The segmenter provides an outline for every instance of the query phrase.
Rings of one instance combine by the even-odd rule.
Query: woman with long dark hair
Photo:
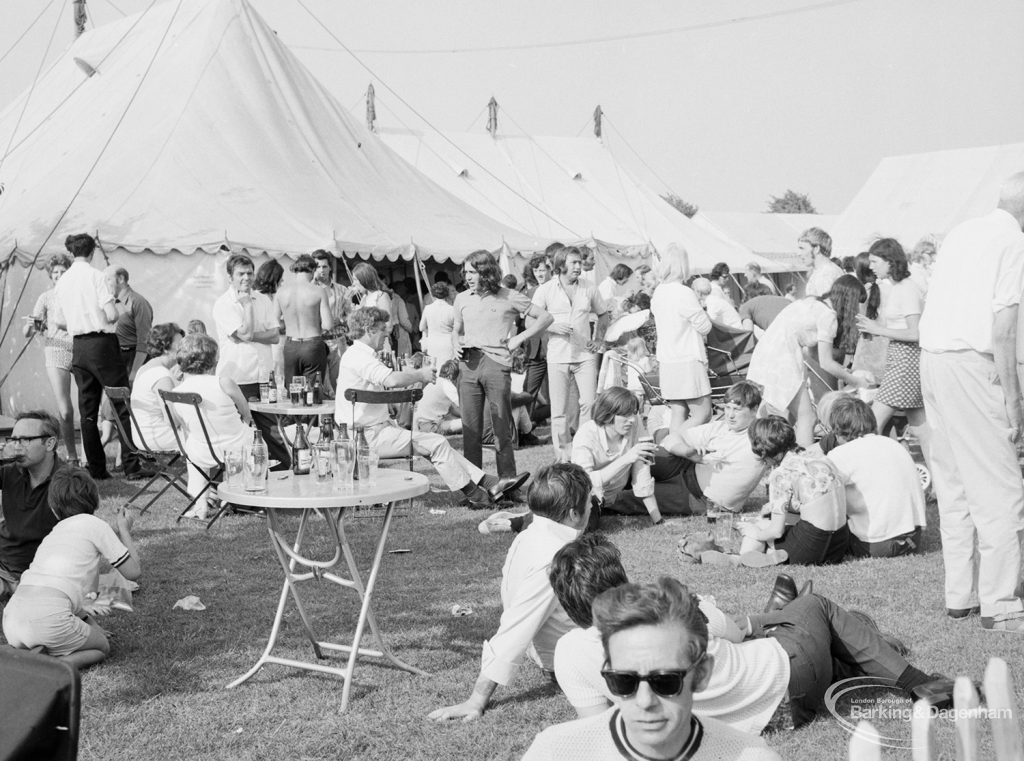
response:
[[[859,333],[857,323],[860,303],[865,296],[865,288],[855,276],[843,275],[835,280],[827,294],[821,297],[805,297],[784,308],[768,328],[752,354],[747,379],[763,386],[764,404],[768,411],[794,422],[797,442],[805,448],[813,444],[813,431],[816,418],[808,386],[808,371],[803,350],[810,349],[824,371],[851,386],[866,387],[868,383],[845,368],[843,362],[846,355],[855,353]]]
[[[923,308],[923,294],[918,284],[910,276],[907,258],[900,244],[893,238],[884,238],[873,243],[869,250],[871,266],[882,285],[881,309],[878,320],[862,317],[858,320],[860,329],[867,333],[889,338],[884,374],[872,408],[881,432],[897,409],[904,411],[911,427],[918,439],[926,459],[930,458],[930,431],[925,416],[920,374],[920,348],[918,344],[918,325]]]
[[[498,476],[505,481],[517,480],[513,439],[513,415],[511,403],[511,381],[512,353],[528,339],[546,329],[553,319],[547,312],[533,304],[527,296],[500,286],[502,273],[493,255],[486,251],[476,251],[468,256],[463,265],[463,273],[468,289],[457,296],[454,304],[453,353],[459,360],[459,392],[463,417],[464,456],[479,468],[482,463],[482,442],[484,427],[484,404],[489,405],[494,433]],[[516,319],[528,315],[534,318],[523,332],[516,333]],[[524,473],[523,482],[529,477]]]
[[[252,289],[267,296],[272,302],[283,278],[284,269],[280,262],[275,259],[270,259],[260,266],[254,275]],[[283,354],[284,340],[282,339],[270,345],[276,379],[283,383],[285,378],[284,359]]]

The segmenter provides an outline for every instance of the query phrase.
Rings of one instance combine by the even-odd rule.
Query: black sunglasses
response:
[[[647,682],[653,692],[659,696],[668,698],[677,696],[681,693],[686,677],[703,659],[704,653],[688,669],[668,670],[656,670],[643,675],[632,671],[620,671],[609,669],[603,669],[601,673],[610,692],[617,697],[627,698],[633,696],[637,691],[641,682]]]

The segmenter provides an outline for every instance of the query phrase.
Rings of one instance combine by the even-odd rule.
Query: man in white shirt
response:
[[[695,688],[692,708],[701,720],[710,719],[745,732],[759,733],[769,722],[788,690],[793,724],[797,728],[827,711],[823,699],[829,685],[846,677],[866,675],[890,680],[913,696],[928,694],[934,699],[951,698],[952,681],[928,675],[911,665],[895,648],[904,644],[882,635],[874,621],[864,613],[847,610],[826,597],[797,590],[791,576],[780,575],[776,581],[766,613],[730,618],[717,607],[713,597],[694,596],[707,627],[706,661],[710,672],[702,688]],[[598,600],[609,591],[629,584],[618,549],[602,535],[584,535],[559,550],[551,563],[550,582],[561,605],[577,627],[561,637],[555,651],[555,670],[559,685],[581,718],[592,716],[623,702],[601,673],[607,654],[602,652]],[[791,590],[784,599],[775,597],[783,583]]]
[[[236,382],[246,399],[259,398],[259,383],[267,380],[274,365],[271,346],[278,343],[280,336],[280,327],[270,298],[252,288],[254,269],[253,261],[245,254],[233,254],[227,260],[226,267],[230,280],[229,289],[214,302],[213,311],[216,337],[219,348],[219,358],[216,372]],[[253,421],[262,434],[268,446],[270,457],[280,462],[271,470],[288,470],[291,466],[290,454],[271,416],[253,412]]]
[[[620,702],[602,713],[549,728],[538,735],[524,757],[524,761],[605,761],[611,759],[661,759],[775,761],[781,759],[756,735],[743,732],[713,718],[699,718],[693,713],[695,694],[707,686],[714,666],[714,657],[708,654],[709,630],[695,598],[682,583],[664,576],[651,585],[625,584],[606,591],[594,599],[593,616],[600,634],[606,663],[601,672],[608,689]]]
[[[596,396],[597,358],[610,315],[607,306],[594,285],[581,280],[582,258],[581,251],[573,246],[556,251],[552,261],[555,277],[538,287],[533,297],[533,304],[549,313],[555,319],[547,328],[548,336],[547,359],[552,438],[556,461],[568,461],[571,455],[572,423],[581,424],[590,419],[590,410]],[[579,406],[570,410],[570,383],[575,383],[579,393]],[[597,316],[596,334],[591,339],[589,318],[592,314]]]
[[[832,240],[829,234],[820,228],[812,227],[803,232],[798,241],[799,254],[803,264],[809,269],[805,295],[819,297],[827,294],[835,280],[844,274],[842,269],[831,261]]]
[[[123,362],[116,334],[118,314],[105,274],[91,266],[96,243],[89,234],[69,235],[64,244],[75,260],[55,286],[55,297],[61,308],[68,333],[73,337],[72,368],[78,389],[78,400],[83,445],[91,477],[98,480],[109,478],[105,454],[98,427],[99,410],[104,386],[129,387],[129,378]],[[117,410],[123,429],[130,439],[122,449],[122,462],[126,478],[152,477],[153,472],[141,468],[131,437],[131,424],[127,406],[119,405]]]
[[[747,431],[761,403],[761,394],[757,385],[747,381],[740,381],[728,389],[725,396],[725,414],[723,419],[684,430],[681,434],[671,433],[666,429],[653,429],[655,440],[660,442],[661,449],[651,469],[655,479],[661,481],[668,480],[682,473],[687,489],[695,499],[718,505],[735,512],[742,511],[745,501],[764,475],[765,465],[752,451]]]
[[[1018,592],[1021,579],[1021,536],[1024,531],[1024,491],[1016,448],[1024,422],[1021,406],[1019,308],[1024,270],[1024,172],[1011,176],[1002,187],[998,208],[984,216],[961,223],[948,233],[932,271],[928,297],[919,322],[922,387],[927,418],[933,430],[931,465],[940,516],[947,614],[961,620],[980,610],[982,628],[1024,634],[1024,606]]]
[[[501,596],[503,610],[497,632],[483,646],[480,673],[470,697],[462,703],[437,709],[429,714],[430,719],[441,721],[455,719],[470,721],[481,718],[497,685],[508,685],[526,654],[548,672],[553,673],[554,648],[559,638],[574,626],[556,599],[548,578],[552,558],[561,547],[575,539],[587,524],[591,510],[589,477],[579,466],[567,463],[557,463],[540,469],[529,489],[529,505],[534,517],[532,523],[511,543],[502,572]]]
[[[742,320],[732,301],[725,289],[729,287],[731,277],[728,265],[723,262],[715,265],[710,274],[710,291],[704,301],[706,310],[710,318],[714,322],[736,330],[743,330]]]
[[[846,486],[846,500],[850,540],[850,553],[856,557],[894,557],[917,552],[920,548],[922,531],[926,524],[925,503],[918,472],[907,449],[890,437],[877,435],[877,422],[870,406],[856,397],[845,395],[834,401],[829,414],[828,424],[838,443],[826,456],[838,467]]]
[[[443,435],[421,430],[410,431],[397,425],[391,418],[387,404],[353,403],[344,398],[347,389],[381,391],[434,381],[434,371],[431,367],[414,370],[394,371],[378,359],[378,353],[386,342],[389,313],[375,307],[363,307],[354,311],[349,317],[349,335],[353,342],[340,361],[335,416],[336,423],[350,425],[353,433],[361,427],[369,445],[377,451],[382,459],[405,456],[411,448],[413,452],[430,460],[450,490],[463,493],[472,509],[490,509],[493,503],[521,486],[529,477],[529,473],[509,478],[500,478],[487,474],[453,449]]]

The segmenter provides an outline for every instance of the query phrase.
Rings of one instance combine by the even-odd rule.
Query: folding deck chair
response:
[[[123,404],[127,409],[131,422],[134,446],[128,446],[129,439],[125,432],[119,415],[115,414],[114,419],[122,445],[141,458],[153,462],[157,468],[157,472],[129,499],[123,504],[126,509],[144,495],[157,480],[162,478],[167,482],[140,510],[140,515],[145,513],[167,490],[173,487],[188,498],[186,483],[178,472],[171,470],[181,458],[181,453],[177,450],[157,450],[147,443],[141,431],[130,400],[130,390],[125,387],[108,387],[103,388],[115,411]]]

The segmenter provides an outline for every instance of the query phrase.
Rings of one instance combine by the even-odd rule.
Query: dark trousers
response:
[[[846,524],[833,533],[817,527],[802,518],[797,524],[788,527],[783,537],[774,543],[775,549],[784,549],[788,554],[788,563],[799,565],[813,565],[834,564],[842,562],[848,552],[850,533]]]
[[[279,460],[279,464],[270,469],[275,471],[288,470],[291,466],[290,453],[275,423],[274,416],[253,412],[252,416],[253,422],[262,435],[267,445],[270,458]],[[238,385],[245,399],[259,398],[259,383],[247,383]]]
[[[134,347],[129,348],[123,347],[119,347],[120,354],[122,362],[123,363],[127,374],[130,376],[136,354],[136,348]]]
[[[322,381],[328,378],[328,351],[326,343],[321,339],[300,342],[292,339],[286,339],[283,348],[283,355],[285,376],[285,383],[289,384],[294,376],[304,376],[308,382],[312,384],[315,373],[320,372]]]
[[[794,726],[798,727],[809,722],[819,713],[824,713],[823,697],[828,688],[837,680],[858,676],[870,676],[896,680],[910,664],[886,642],[876,630],[829,599],[819,595],[807,595],[796,599],[781,610],[770,613],[749,616],[756,636],[763,635],[775,638],[791,658],[789,690]]]
[[[547,390],[547,363],[545,355],[527,359],[525,365],[525,374],[523,392],[530,395],[533,399],[532,406],[530,412],[532,418],[537,421],[547,418],[550,414],[549,396]]]
[[[513,418],[511,400],[511,368],[500,364],[486,356],[478,349],[464,349],[460,363],[459,392],[463,423],[463,435],[464,457],[478,467],[482,467],[482,447],[484,428],[484,404],[489,407],[494,434],[498,477],[509,477],[515,475],[516,470],[513,439]]]
[[[98,427],[98,417],[104,386],[115,386],[128,387],[129,383],[116,336],[112,334],[95,333],[73,337],[72,368],[78,389],[78,399],[83,447],[87,460],[89,473],[96,478],[107,477],[106,459]],[[122,462],[125,472],[129,473],[140,468],[131,436],[131,425],[127,405],[119,405],[117,410],[123,429],[129,438],[122,446]]]

